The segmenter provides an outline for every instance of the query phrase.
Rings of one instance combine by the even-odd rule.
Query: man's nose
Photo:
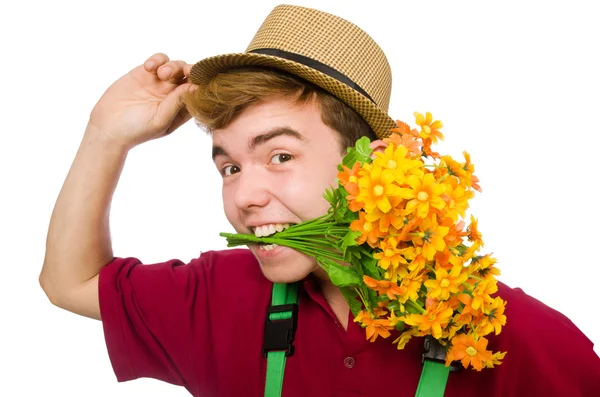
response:
[[[245,167],[240,173],[238,180],[238,184],[234,198],[236,206],[241,209],[250,209],[253,207],[265,207],[269,201],[268,179],[265,170],[259,166],[251,166],[249,167]]]

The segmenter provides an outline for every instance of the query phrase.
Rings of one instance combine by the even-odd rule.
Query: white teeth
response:
[[[289,223],[280,224],[282,223],[278,223],[276,224],[270,224],[258,226],[254,228],[254,233],[256,237],[264,237],[269,236],[277,232],[281,232],[291,226],[290,225]]]
[[[268,245],[260,245],[259,248],[260,249],[262,250],[269,251],[279,246],[276,244],[270,244]]]

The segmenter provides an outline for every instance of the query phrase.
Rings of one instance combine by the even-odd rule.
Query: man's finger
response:
[[[162,53],[156,53],[147,59],[144,63],[144,69],[148,72],[155,74],[158,69],[159,68],[166,63],[169,62],[169,58],[166,54]]]
[[[157,71],[157,75],[161,80],[165,81],[169,81],[170,83],[177,84],[181,83],[184,78],[188,75],[191,65],[189,65],[183,61],[169,61],[161,66]]]

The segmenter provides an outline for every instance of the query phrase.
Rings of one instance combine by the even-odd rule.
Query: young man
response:
[[[344,149],[361,136],[371,136],[375,150],[382,147],[381,140],[395,123],[386,115],[391,86],[390,68],[380,48],[358,27],[329,14],[294,6],[279,6],[270,14],[245,53],[211,57],[192,66],[158,53],[113,84],[95,106],[79,150],[58,199],[51,221],[46,256],[40,282],[52,303],[79,314],[102,320],[109,354],[119,382],[148,376],[185,387],[195,396],[264,396],[266,361],[262,353],[266,311],[271,302],[272,284],[300,282],[298,319],[294,356],[288,357],[283,380],[283,396],[415,395],[421,371],[422,341],[413,340],[400,352],[388,340],[366,341],[364,331],[353,321],[346,302],[314,260],[289,248],[268,246],[206,253],[186,265],[176,260],[145,266],[134,258],[113,258],[108,227],[110,202],[129,150],[143,142],[169,134],[193,116],[212,133],[214,163],[223,177],[224,214],[238,232],[265,235],[323,214],[328,206],[321,194],[334,182]],[[522,293],[500,284],[499,294],[507,301],[507,325],[499,336],[491,338],[490,349],[508,352],[503,364],[493,369],[450,373],[446,396],[535,396],[594,396],[600,391],[600,362],[587,338],[565,317]]]

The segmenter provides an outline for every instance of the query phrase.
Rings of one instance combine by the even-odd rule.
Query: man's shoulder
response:
[[[526,360],[542,357],[554,361],[576,360],[580,362],[592,362],[596,365],[600,364],[598,357],[593,350],[593,342],[565,315],[526,293],[521,288],[512,288],[500,282],[498,293],[506,303],[505,313],[507,321],[499,336],[490,336],[490,344],[496,350],[519,352],[520,358]],[[562,345],[562,348],[555,348]]]
[[[555,332],[562,332],[571,333],[575,336],[585,338],[591,345],[591,343],[568,317],[535,298],[527,294],[520,288],[513,288],[499,281],[498,286],[498,294],[506,302],[507,330],[511,330],[515,331],[519,328],[524,327],[529,330],[526,334],[531,334],[537,331],[541,331],[545,336],[551,328]]]

